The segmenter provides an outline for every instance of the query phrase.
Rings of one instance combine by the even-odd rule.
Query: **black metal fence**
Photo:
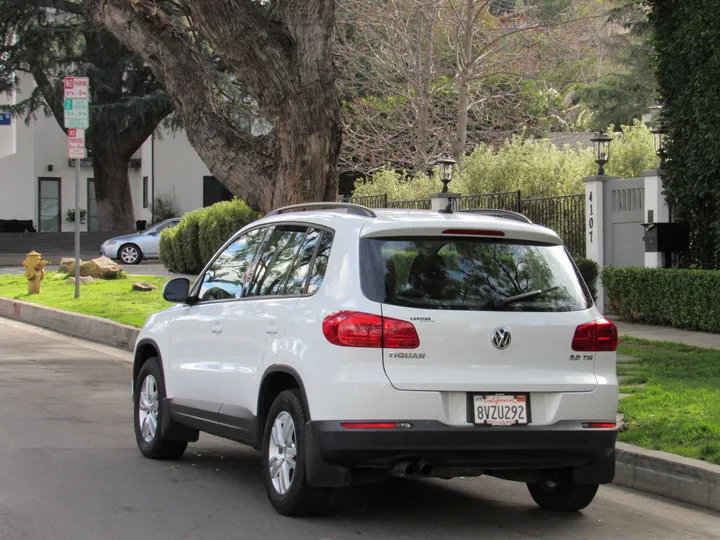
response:
[[[583,194],[529,199],[523,199],[520,190],[508,192],[480,194],[459,197],[455,204],[455,210],[461,211],[479,209],[483,208],[509,210],[521,213],[527,216],[533,223],[547,227],[555,231],[560,235],[571,254],[574,258],[585,257],[586,252],[585,247],[585,199]],[[389,200],[387,194],[371,196],[341,198],[340,201],[359,204],[372,208],[420,209],[427,210],[431,208],[431,199],[407,200],[403,201]]]
[[[585,198],[584,194],[530,199],[522,200],[521,213],[527,216],[532,222],[549,228],[555,231],[560,235],[571,254],[575,258],[586,256],[585,223]]]

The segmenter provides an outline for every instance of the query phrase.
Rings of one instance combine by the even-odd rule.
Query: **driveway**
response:
[[[261,478],[259,453],[245,447],[206,435],[190,447],[184,458],[175,462],[144,460],[135,448],[130,395],[130,354],[0,318],[0,524],[0,540],[183,540],[408,539],[547,539],[560,540],[720,538],[720,515],[614,486],[603,486],[593,506],[581,513],[560,515],[542,511],[533,504],[524,485],[490,478],[391,482],[338,492],[331,512],[319,517],[297,520],[277,516],[267,502]]]

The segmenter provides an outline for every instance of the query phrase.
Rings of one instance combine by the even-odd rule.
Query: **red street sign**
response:
[[[64,99],[89,99],[89,78],[85,77],[68,77],[64,79]]]
[[[68,130],[68,157],[71,159],[84,159],[86,154],[85,149],[85,129],[80,129],[72,128]]]

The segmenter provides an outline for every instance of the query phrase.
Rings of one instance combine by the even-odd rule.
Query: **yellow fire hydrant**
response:
[[[41,281],[45,278],[45,272],[44,267],[50,264],[50,262],[42,259],[42,255],[32,250],[26,257],[22,264],[26,269],[25,276],[28,280],[28,294],[39,294],[40,292]]]

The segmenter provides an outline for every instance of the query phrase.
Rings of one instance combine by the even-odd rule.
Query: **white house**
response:
[[[13,118],[8,122],[0,117],[0,219],[32,220],[35,228],[40,232],[74,231],[74,224],[66,221],[66,212],[75,205],[75,176],[74,163],[67,158],[67,137],[53,117],[47,118],[41,113],[27,126],[22,118]],[[182,213],[223,200],[231,198],[230,194],[211,174],[189,143],[184,132],[163,132],[148,139],[133,157],[129,175],[136,220],[152,220],[151,204],[156,196],[174,196]],[[88,210],[88,218],[80,230],[97,230],[97,216],[94,201],[93,169],[91,160],[82,160],[80,179],[80,207]],[[10,97],[0,95],[0,104],[14,103],[25,91],[30,92],[34,84],[31,78],[24,77],[20,95]],[[254,122],[253,131],[261,130],[262,126]]]

